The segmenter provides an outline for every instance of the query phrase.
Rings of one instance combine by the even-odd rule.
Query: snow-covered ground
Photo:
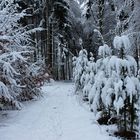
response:
[[[33,102],[24,106],[24,108],[20,111],[14,111],[10,112],[8,116],[5,114],[2,115],[5,117],[9,117],[1,122],[0,123],[0,140],[94,140],[116,140],[116,138],[108,136],[108,134],[106,131],[107,127],[99,126],[94,119],[93,115],[94,114],[89,111],[83,106],[75,95],[73,95],[73,84],[71,83],[56,82],[51,85],[47,85],[42,88],[42,90],[44,93],[44,97],[43,97],[37,101]]]

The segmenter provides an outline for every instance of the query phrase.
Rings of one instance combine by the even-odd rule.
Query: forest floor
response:
[[[36,101],[29,102],[25,104],[22,110],[18,111],[9,111],[1,114],[0,123],[0,140],[94,140],[116,140],[116,138],[109,136],[106,130],[108,129],[112,130],[114,127],[103,126],[99,126],[96,122],[93,114],[88,109],[80,100],[77,96],[73,94],[74,88],[74,84],[67,82],[54,82],[56,83],[46,85],[42,87],[43,97],[42,97]]]

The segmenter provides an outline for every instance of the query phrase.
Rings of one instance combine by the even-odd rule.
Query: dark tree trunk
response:
[[[104,11],[104,2],[105,4],[104,0],[99,0],[98,3],[99,1],[98,6],[98,11],[99,25],[99,30],[102,35],[103,33],[103,25]]]

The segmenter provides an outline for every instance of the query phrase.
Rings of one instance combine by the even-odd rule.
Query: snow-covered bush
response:
[[[79,56],[73,60],[75,61],[73,62],[75,66],[74,67],[74,77],[75,87],[75,91],[76,93],[80,91],[82,91],[83,88],[86,81],[86,72],[88,64],[87,51],[84,49],[79,52]]]
[[[116,77],[114,77],[118,79],[114,80],[114,92],[115,96],[114,103],[114,107],[116,111],[117,115],[121,116],[120,117],[120,127],[126,131],[128,131],[126,130],[132,131],[136,129],[136,125],[135,125],[137,118],[137,109],[139,97],[140,89],[139,82],[137,78],[137,64],[134,58],[133,57],[126,54],[127,51],[131,46],[129,39],[127,36],[122,36],[118,37],[115,37],[114,42],[114,46],[118,51],[119,56],[112,56],[109,63],[110,67],[109,65],[110,77],[115,71]]]
[[[94,82],[94,77],[96,73],[96,63],[94,62],[94,58],[92,53],[90,53],[90,56],[86,69],[85,81],[84,86],[82,91],[83,95],[83,100],[87,100],[88,102],[88,99],[89,93]]]
[[[107,67],[108,69],[108,63],[110,59],[111,51],[110,47],[108,45],[104,44],[104,45],[99,47],[99,49],[98,54],[101,58],[97,60],[96,65],[96,70],[97,70],[96,74],[94,78],[95,80],[90,91],[89,96],[90,103],[91,107],[91,110],[95,112],[93,113],[97,113],[99,111],[103,111],[105,104],[104,106],[104,101],[107,99],[104,99],[102,93],[103,95],[103,91],[102,91],[106,83],[108,76],[108,72]]]

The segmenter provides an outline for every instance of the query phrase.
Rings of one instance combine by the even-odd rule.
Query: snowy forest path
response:
[[[81,107],[79,103],[80,103],[76,95],[72,94],[74,93],[74,86],[72,83],[56,82],[55,83],[51,85],[47,85],[41,88],[44,94],[44,95],[41,99],[26,105],[25,106],[21,111],[15,111],[11,112],[11,116],[5,121],[3,125],[1,123],[0,132],[0,140],[94,140],[114,140],[114,138],[108,136],[104,129],[101,128],[98,124],[94,123],[93,116],[94,115],[83,107]]]

